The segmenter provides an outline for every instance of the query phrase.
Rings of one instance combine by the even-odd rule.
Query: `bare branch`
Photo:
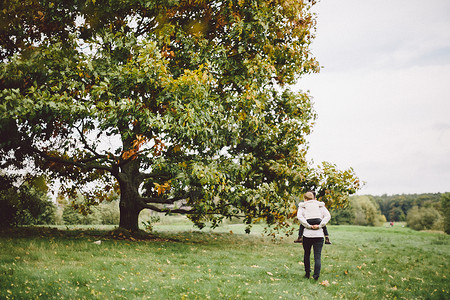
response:
[[[101,155],[94,150],[88,143],[84,135],[83,130],[81,130],[77,127],[75,127],[79,134],[81,138],[82,143],[84,144],[85,148],[91,152],[96,156],[100,156]]]
[[[118,160],[118,157],[113,154],[109,152],[106,152],[106,154],[102,154],[98,153],[95,149],[90,146],[87,141],[83,132],[83,130],[81,130],[77,127],[75,127],[79,134],[82,142],[87,150],[88,150],[95,155],[94,156],[90,158],[88,158],[84,160],[78,160],[81,162],[86,163],[94,160],[101,159],[107,159],[111,158],[115,160]]]

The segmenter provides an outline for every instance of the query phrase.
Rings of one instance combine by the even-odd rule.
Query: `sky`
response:
[[[322,0],[313,8],[317,15],[317,26],[316,37],[311,47],[313,55],[317,58],[322,68],[320,73],[303,76],[294,88],[311,92],[318,116],[313,132],[309,137],[309,157],[316,164],[325,161],[334,163],[341,169],[353,168],[357,176],[366,183],[358,194],[382,195],[450,192],[450,0],[419,1],[415,0]]]

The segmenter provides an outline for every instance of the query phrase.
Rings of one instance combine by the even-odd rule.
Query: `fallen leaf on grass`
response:
[[[282,279],[280,279],[271,277],[269,278],[273,281],[278,281]]]
[[[273,274],[271,272],[267,272],[268,275],[273,276]]]
[[[98,241],[94,241],[93,243],[99,245],[100,245],[102,241],[100,240],[96,240]]]
[[[320,281],[320,285],[327,287],[330,285],[328,281],[329,280],[325,280],[321,282]]]

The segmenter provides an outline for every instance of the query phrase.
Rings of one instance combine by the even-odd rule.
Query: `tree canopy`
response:
[[[137,231],[139,212],[144,209],[170,213],[184,213],[201,228],[207,220],[215,226],[225,217],[241,216],[248,225],[260,219],[274,226],[287,226],[296,196],[308,190],[317,190],[320,199],[332,207],[346,205],[347,196],[357,190],[361,184],[352,169],[341,171],[329,162],[316,167],[305,157],[308,149],[306,138],[310,132],[316,116],[308,93],[292,91],[291,87],[302,75],[318,72],[319,66],[309,49],[314,33],[316,20],[311,10],[314,1],[264,0],[68,0],[5,0],[0,8],[0,137],[1,168],[7,172],[26,167],[47,174],[49,179],[62,178],[62,189],[68,194],[85,193],[86,204],[81,210],[104,199],[113,189],[120,192],[120,227]]]

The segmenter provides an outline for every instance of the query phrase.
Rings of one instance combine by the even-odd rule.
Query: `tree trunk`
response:
[[[137,203],[134,201],[130,201],[129,199],[125,200],[122,198],[124,198],[123,194],[121,194],[121,198],[119,206],[120,208],[120,220],[119,227],[123,229],[125,229],[132,232],[137,232],[139,229],[138,220],[139,214],[142,209],[138,207],[137,208]]]
[[[140,196],[138,191],[139,183],[136,179],[137,177],[136,166],[133,168],[123,168],[126,173],[122,173],[119,175],[120,195],[120,201],[119,205],[120,211],[120,220],[119,227],[128,230],[132,232],[137,232],[139,228],[138,220],[139,214],[143,208],[139,203]]]

